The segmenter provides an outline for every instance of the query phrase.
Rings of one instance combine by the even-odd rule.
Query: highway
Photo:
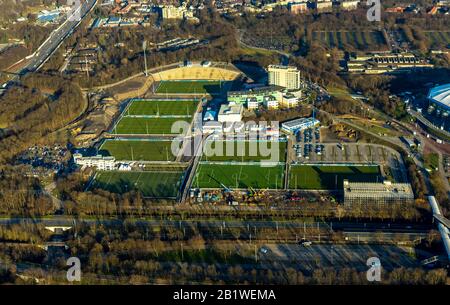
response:
[[[18,73],[23,76],[29,72],[35,72],[47,61],[67,37],[71,35],[76,27],[80,24],[82,19],[94,8],[98,0],[86,0],[78,8],[73,10],[72,14],[55,30],[50,35],[39,47],[32,55],[28,56],[29,60],[25,67]]]
[[[430,224],[373,223],[343,222],[311,222],[289,221],[268,221],[250,220],[246,221],[234,220],[172,220],[136,219],[132,220],[110,219],[96,219],[90,218],[78,219],[70,217],[58,217],[48,218],[0,218],[0,225],[23,224],[40,224],[50,227],[67,227],[84,223],[92,225],[92,224],[114,226],[121,226],[125,223],[132,223],[137,226],[154,227],[162,227],[185,228],[193,227],[202,228],[246,228],[250,230],[267,228],[292,229],[314,228],[318,227],[322,229],[343,231],[348,232],[372,232],[409,233],[413,234],[416,233],[427,233],[434,227]]]

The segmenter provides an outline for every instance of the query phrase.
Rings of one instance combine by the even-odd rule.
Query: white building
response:
[[[284,95],[283,94],[281,101],[281,106],[285,108],[290,108],[298,106],[298,98],[292,95],[288,94]]]
[[[269,96],[265,98],[263,103],[266,108],[270,110],[274,109],[278,109],[279,107],[279,102],[276,98],[272,96]]]
[[[269,65],[267,70],[269,75],[269,85],[275,85],[284,87],[289,90],[297,90],[301,88],[301,76],[300,72],[296,67],[292,66]]]
[[[221,133],[223,129],[223,125],[221,122],[215,121],[205,121],[202,127],[202,132],[205,134],[217,133]]]
[[[259,106],[259,102],[254,98],[249,98],[247,101],[247,108],[250,110],[257,109]]]
[[[287,133],[293,134],[294,133],[300,130],[300,131],[309,128],[313,127],[319,124],[320,122],[319,120],[312,118],[298,118],[290,121],[284,122],[281,125],[281,130]]]
[[[221,122],[234,122],[241,121],[243,112],[243,105],[241,104],[222,104],[220,108],[218,116],[218,121]]]
[[[98,169],[99,170],[114,170],[116,166],[115,158],[112,156],[103,156],[99,155],[95,156],[83,157],[82,154],[78,153],[73,155],[74,163],[83,167],[94,167]]]

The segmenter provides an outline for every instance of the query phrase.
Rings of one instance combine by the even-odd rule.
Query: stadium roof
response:
[[[438,103],[445,105],[446,107],[450,107],[450,82],[449,84],[441,85],[442,86],[437,86],[431,89],[429,93],[428,98]]]

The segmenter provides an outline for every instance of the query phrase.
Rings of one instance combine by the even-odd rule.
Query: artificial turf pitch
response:
[[[146,171],[134,172],[112,171],[98,171],[91,188],[99,188],[107,190],[114,193],[123,193],[131,191],[136,191],[141,192],[144,197],[163,198],[176,198],[183,174],[183,172],[177,171],[154,171],[150,172]]]
[[[172,153],[171,146],[173,141],[157,141],[135,140],[106,140],[99,149],[99,154],[106,156],[114,156],[116,160],[133,161],[173,161],[177,158]]]
[[[349,181],[370,182],[382,181],[379,166],[333,166],[311,165],[294,165],[290,167],[289,182],[289,189],[304,189],[327,190],[342,189],[344,179],[348,179]]]
[[[212,94],[216,94],[221,92],[221,87],[226,82],[214,81],[210,81],[200,80],[198,81],[193,80],[189,81],[162,81],[155,92],[162,94],[164,93],[173,94],[181,93],[190,94],[203,94],[207,93]]]
[[[284,165],[279,165],[271,167],[263,167],[259,165],[221,164],[216,164],[200,163],[191,187],[206,188],[222,188],[223,185],[229,188],[247,188],[252,187],[256,189],[279,189],[284,187],[283,183],[284,179]]]
[[[181,115],[192,116],[196,109],[198,105],[199,101],[173,100],[133,100],[124,115],[150,115],[154,116],[159,115]]]
[[[112,131],[113,134],[132,134],[136,135],[157,134],[180,134],[179,128],[172,132],[172,127],[175,122],[182,121],[189,123],[185,119],[179,118],[140,118],[124,116],[120,120],[117,124]]]
[[[276,162],[285,162],[286,156],[286,150],[287,144],[286,142],[256,141],[207,141],[205,145],[202,158],[203,161],[234,161],[247,162],[251,161],[255,162],[264,160]]]

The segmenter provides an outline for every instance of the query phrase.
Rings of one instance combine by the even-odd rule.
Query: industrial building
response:
[[[293,134],[300,130],[300,131],[309,128],[313,127],[319,124],[321,122],[320,121],[314,118],[298,118],[290,121],[284,122],[281,125],[281,130],[287,133],[292,134]]]
[[[269,65],[267,69],[268,73],[268,81],[269,85],[274,85],[283,87],[289,90],[297,90],[301,88],[301,73],[296,67],[292,66]]]
[[[385,181],[381,183],[367,182],[350,182],[347,180],[343,180],[344,201],[344,205],[350,207],[357,205],[376,205],[399,204],[406,204],[413,203],[414,199],[414,195],[410,183],[393,183],[389,181]]]

